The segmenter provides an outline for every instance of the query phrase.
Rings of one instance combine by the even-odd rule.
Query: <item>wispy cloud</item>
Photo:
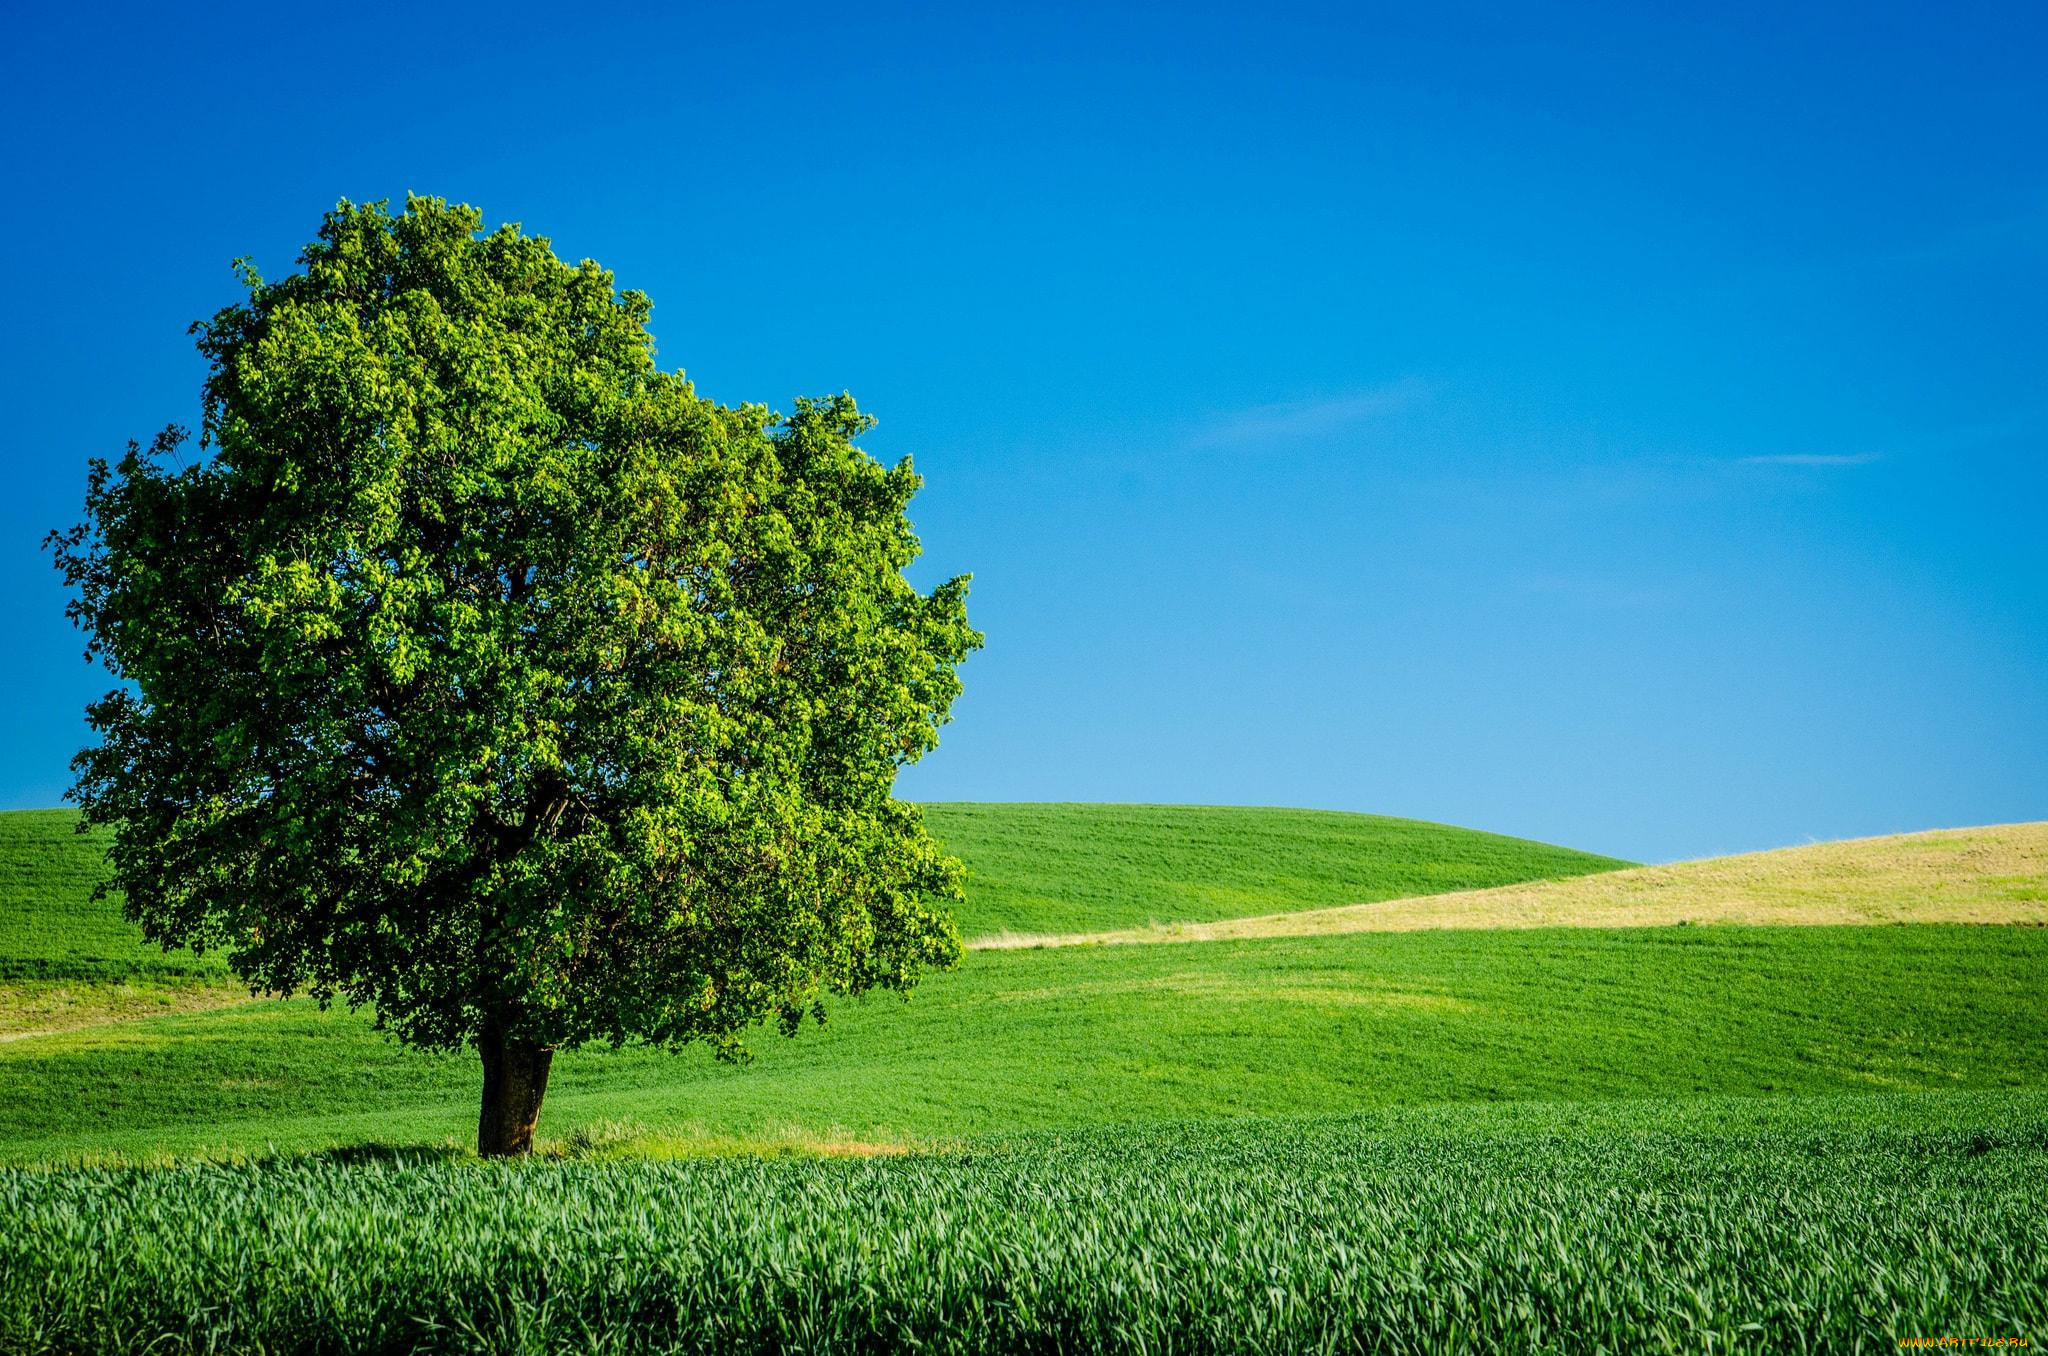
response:
[[[1190,437],[1186,446],[1193,448],[1251,447],[1299,440],[1333,433],[1355,424],[1413,406],[1428,397],[1424,383],[1412,378],[1387,385],[1318,399],[1262,405],[1220,415]]]
[[[1849,467],[1867,465],[1882,460],[1882,454],[1873,452],[1849,454],[1784,454],[1749,456],[1737,459],[1737,464],[1754,466]]]

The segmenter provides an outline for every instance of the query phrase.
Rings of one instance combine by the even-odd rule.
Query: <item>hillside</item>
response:
[[[558,1057],[543,1124],[547,1138],[620,1136],[678,1145],[897,1147],[977,1136],[1202,1117],[1311,1114],[1441,1103],[1949,1092],[2048,1087],[2048,1019],[2036,992],[2048,965],[2048,928],[1888,925],[1953,916],[2031,918],[2039,907],[2042,825],[1913,836],[1416,898],[1413,887],[1603,860],[1409,821],[1271,811],[1061,806],[935,806],[932,820],[976,870],[967,929],[988,941],[1037,918],[1144,920],[1207,913],[1214,922],[1124,931],[1131,940],[1193,939],[1189,945],[975,950],[958,972],[930,977],[912,1000],[833,1003],[830,1025],[790,1041],[761,1031],[750,1067],[719,1065],[706,1051],[578,1050]],[[406,1052],[376,1033],[366,1015],[248,997],[220,976],[119,968],[119,916],[80,904],[91,877],[62,816],[0,818],[16,861],[43,864],[5,897],[13,979],[0,984],[0,1161],[464,1141],[474,1127],[477,1068],[469,1056]],[[1299,936],[1274,909],[1402,888],[1408,897],[1297,914]],[[1611,926],[1709,920],[1782,926]],[[1198,940],[1226,927],[1266,934]]]
[[[1298,810],[1096,805],[938,804],[926,808],[935,835],[970,868],[969,898],[957,913],[965,936],[1137,927],[1155,922],[1204,921],[1613,870],[1628,863],[1524,840],[1405,819]],[[103,835],[77,835],[75,811],[0,812],[0,978],[90,979],[226,975],[219,957],[163,952],[144,943],[113,902],[92,902],[91,891],[102,875]]]
[[[0,979],[91,980],[226,976],[226,967],[218,956],[197,957],[186,951],[167,953],[143,940],[139,928],[123,919],[117,902],[92,900],[92,891],[105,875],[104,834],[79,835],[74,810],[0,811]]]
[[[622,1124],[692,1141],[921,1143],[949,1137],[1193,1117],[1330,1112],[1419,1103],[1928,1091],[2048,1086],[2048,1011],[2037,1000],[2048,961],[2048,929],[1920,927],[1578,929],[1372,933],[1193,944],[974,952],[958,972],[931,977],[908,1004],[889,998],[831,1004],[829,1025],[787,1040],[764,1029],[749,1039],[759,1057],[748,1067],[721,1066],[705,1050],[587,1049],[557,1056],[542,1129],[548,1139]],[[209,1012],[112,1023],[0,1042],[0,1160],[362,1143],[462,1143],[474,1133],[478,1071],[473,1057],[404,1051],[373,1030],[365,1013],[321,1012],[307,1000],[260,1000]]]
[[[1202,923],[1108,930],[1091,933],[988,939],[987,946],[1206,941],[1367,931],[1699,925],[1830,925],[1908,923],[2048,925],[2048,821],[1838,841],[1758,853],[1502,886]]]
[[[1182,921],[1197,922],[1612,871],[1630,863],[1541,843],[1417,820],[1309,810],[1191,806],[941,803],[925,807],[929,827],[969,868],[968,902],[957,911],[963,934],[972,939],[1011,933],[1089,931]]]

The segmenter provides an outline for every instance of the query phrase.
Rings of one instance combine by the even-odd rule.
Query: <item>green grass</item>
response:
[[[228,970],[219,955],[200,957],[183,950],[167,953],[143,940],[140,929],[122,918],[118,901],[93,901],[92,892],[105,875],[105,834],[78,835],[76,812],[65,810],[0,812],[0,979],[115,979],[225,976]]]
[[[926,807],[931,829],[970,867],[969,899],[957,912],[964,934],[972,938],[1006,933],[1093,930],[1175,921],[1196,922],[1582,874],[1624,867],[1624,862],[1523,840],[1410,820],[1298,810],[1082,805],[939,804]],[[104,875],[104,834],[78,835],[75,811],[0,811],[0,979],[97,979],[225,975],[219,955],[166,954],[145,942],[114,901],[92,902],[91,891]]]
[[[153,1171],[0,1174],[0,1348],[19,1353],[543,1351],[761,1352],[1880,1351],[1913,1337],[2033,1338],[2048,1334],[2048,1101],[2037,1095],[1953,1095],[1814,1104],[1508,1108],[1313,1120],[1197,1123],[1069,1137],[1037,1136],[894,1160],[484,1164],[381,1157]]]
[[[1971,1089],[2048,1086],[2048,1014],[2038,991],[2048,968],[2048,930],[1929,926],[1382,933],[1181,945],[974,953],[961,971],[933,978],[909,1005],[888,998],[838,1005],[831,1025],[788,1039],[761,1032],[753,1067],[719,1066],[704,1051],[590,1050],[559,1056],[542,1123],[544,1137],[621,1119],[674,1134],[743,1139],[799,1132],[917,1141],[1041,1128],[1193,1117],[1311,1113],[1428,1102]],[[138,1021],[0,1043],[0,1158],[17,1162],[125,1154],[464,1140],[473,1130],[478,1072],[472,1058],[401,1051],[355,1015],[269,1001],[222,1011]]]
[[[269,1000],[236,1004],[214,960],[155,954],[109,904],[88,904],[98,850],[52,814],[0,816],[0,1165],[0,1286],[0,1351],[1002,1351],[1892,1350],[1907,1336],[2048,1337],[2048,1007],[2048,929],[1960,924],[1567,928],[1283,935],[1151,945],[977,951],[903,1002],[837,1003],[829,1028],[755,1037],[751,1067],[717,1065],[702,1049],[564,1052],[541,1119],[545,1161],[509,1167],[470,1159],[479,1073],[472,1057],[402,1051],[357,1014]],[[1260,809],[931,806],[932,826],[971,866],[962,931],[975,938],[1197,923],[1605,871],[1622,863],[1413,821]],[[1958,862],[1899,888],[1915,897],[1975,868]],[[1840,893],[1801,865],[1808,853],[1786,887]],[[1984,866],[2030,882],[2035,864]]]
[[[1415,820],[1333,812],[1223,807],[1066,804],[936,804],[925,807],[928,826],[969,868],[968,901],[956,912],[966,937],[1108,930],[1165,922],[1198,922],[1580,875],[1626,867],[1630,863],[1535,842]]]

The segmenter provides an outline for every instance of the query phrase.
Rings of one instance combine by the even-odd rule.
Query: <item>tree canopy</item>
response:
[[[87,712],[98,741],[74,761],[85,823],[112,826],[112,886],[153,941],[222,948],[252,987],[371,1006],[379,1024],[416,1047],[480,1049],[486,1069],[480,1149],[515,1153],[528,1147],[552,1050],[590,1041],[709,1042],[728,1056],[764,1020],[792,1033],[834,993],[903,989],[960,954],[949,911],[963,874],[892,791],[897,770],[935,747],[977,634],[966,621],[964,576],[920,594],[903,576],[919,549],[905,510],[920,482],[907,460],[885,468],[854,444],[872,424],[848,395],[796,402],[793,414],[716,404],[655,362],[647,297],[511,225],[486,233],[474,209],[411,197],[402,212],[344,202],[326,217],[295,272],[275,283],[240,265],[247,296],[193,327],[208,369],[197,453],[177,427],[90,471],[85,522],[51,538],[89,649],[121,682]]]

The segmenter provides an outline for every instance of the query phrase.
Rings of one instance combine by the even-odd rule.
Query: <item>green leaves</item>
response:
[[[884,469],[853,444],[873,423],[847,395],[799,403],[791,418],[715,405],[653,362],[648,299],[509,226],[484,235],[475,210],[414,197],[401,214],[345,202],[327,217],[296,273],[271,283],[244,269],[247,298],[193,327],[208,363],[201,458],[188,463],[179,429],[91,475],[85,524],[50,538],[93,652],[126,684],[91,710],[98,743],[78,756],[75,796],[90,822],[112,826],[115,885],[154,941],[223,940],[252,985],[375,1005],[379,1021],[417,1045],[467,1044],[487,1017],[525,1042],[708,1040],[730,1050],[746,1026],[774,1017],[790,1028],[827,994],[906,986],[959,953],[946,902],[958,897],[960,871],[891,792],[896,769],[934,747],[973,647],[961,579],[921,596],[902,577],[918,548],[904,511],[919,482],[907,463]]]

